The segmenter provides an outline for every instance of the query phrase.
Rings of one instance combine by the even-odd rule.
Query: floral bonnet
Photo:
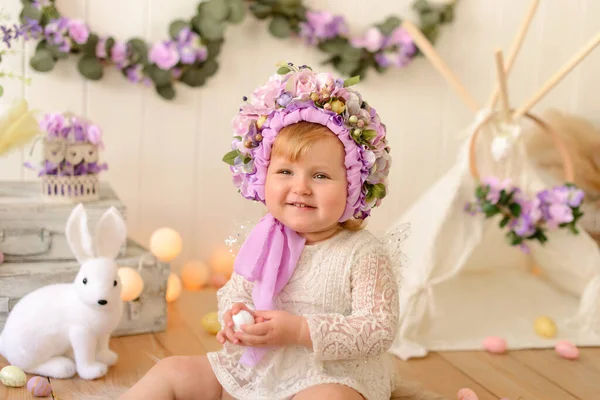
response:
[[[244,198],[265,202],[264,186],[270,159],[271,148],[278,133],[284,127],[302,121],[316,123],[327,126],[344,144],[348,183],[348,194],[346,207],[340,222],[352,218],[363,219],[369,216],[372,208],[378,206],[387,193],[387,179],[391,161],[385,126],[381,121],[375,109],[364,101],[360,93],[349,87],[359,82],[358,76],[346,80],[336,79],[329,72],[316,73],[306,65],[298,66],[289,63],[279,67],[277,73],[271,76],[266,84],[255,89],[250,98],[244,96],[242,104],[232,123],[234,134],[231,150],[222,159],[230,165],[234,183]]]

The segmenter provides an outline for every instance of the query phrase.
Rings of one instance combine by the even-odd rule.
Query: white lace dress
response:
[[[217,378],[227,393],[240,400],[266,400],[289,399],[302,390],[318,384],[335,383],[347,385],[362,394],[366,400],[388,400],[393,390],[394,361],[387,351],[395,338],[399,306],[397,282],[388,257],[379,241],[368,231],[342,231],[331,239],[305,247],[292,278],[275,301],[276,308],[307,317],[313,346],[312,350],[302,346],[282,347],[270,350],[254,368],[238,363],[245,348],[227,342],[219,352],[208,353],[208,357]],[[220,323],[225,312],[236,302],[243,302],[253,309],[251,296],[253,284],[234,273],[229,282],[217,292]]]

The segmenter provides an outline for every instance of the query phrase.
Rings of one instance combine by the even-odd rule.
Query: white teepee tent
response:
[[[396,339],[390,352],[403,359],[425,356],[429,351],[482,349],[482,342],[488,336],[499,336],[507,341],[508,349],[553,347],[558,340],[568,340],[579,346],[600,346],[600,250],[592,238],[583,230],[576,236],[563,229],[547,232],[548,240],[544,245],[530,243],[531,253],[527,255],[507,243],[496,219],[484,219],[483,215],[469,216],[464,209],[465,204],[474,200],[478,171],[500,177],[508,177],[529,195],[559,183],[545,181],[528,159],[521,141],[515,139],[502,162],[496,162],[492,145],[498,125],[488,122],[500,94],[504,121],[514,128],[537,102],[600,42],[600,33],[591,41],[522,107],[510,114],[505,87],[505,76],[511,67],[538,2],[534,0],[505,65],[501,53],[497,52],[498,83],[487,108],[481,110],[420,32],[407,21],[404,26],[424,53],[448,80],[477,115],[472,126],[466,130],[466,138],[455,165],[410,207],[391,228],[407,223],[411,225],[411,235],[403,244],[402,250],[411,260],[403,271],[400,302],[400,321]],[[534,330],[534,320],[540,316],[549,316],[557,324],[557,335],[551,339],[538,336]],[[564,154],[566,177],[573,173],[568,154]]]

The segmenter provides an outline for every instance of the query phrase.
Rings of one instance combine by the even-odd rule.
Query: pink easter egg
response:
[[[483,342],[483,346],[488,352],[492,353],[496,353],[498,354],[506,352],[507,346],[506,342],[503,338],[492,336],[488,336],[490,337],[485,338]]]
[[[556,343],[555,347],[555,351],[562,357],[566,359],[574,360],[579,357],[579,349],[573,344],[565,340],[566,341],[560,341]]]
[[[27,391],[37,397],[46,397],[50,395],[52,391],[52,389],[48,379],[38,376],[34,376],[29,380],[27,384]]]
[[[468,388],[462,388],[458,391],[457,395],[457,399],[460,400],[478,400],[478,396],[476,394],[472,389]]]

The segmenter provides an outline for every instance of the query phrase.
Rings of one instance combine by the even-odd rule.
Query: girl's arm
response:
[[[223,325],[223,317],[226,312],[231,309],[232,305],[235,303],[243,303],[250,309],[254,310],[254,305],[252,299],[252,295],[253,283],[248,281],[243,277],[237,273],[233,272],[227,283],[217,291],[218,309],[218,320],[222,327]]]
[[[305,346],[312,347],[316,358],[320,360],[335,360],[361,358],[376,356],[387,351],[395,340],[399,309],[398,286],[389,259],[383,250],[371,247],[368,251],[359,254],[351,271],[352,312],[348,317],[341,314],[327,314],[305,315],[308,329],[301,341]]]

